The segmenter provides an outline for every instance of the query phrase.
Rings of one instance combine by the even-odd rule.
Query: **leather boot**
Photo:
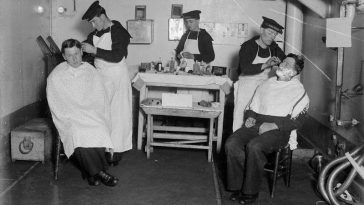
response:
[[[100,171],[98,174],[98,178],[99,178],[101,182],[107,186],[114,186],[118,183],[119,179],[111,175],[104,171]]]
[[[89,185],[92,186],[96,186],[100,185],[101,182],[100,181],[97,176],[92,176],[87,178],[88,182]]]
[[[255,194],[242,194],[242,195],[239,200],[239,203],[242,204],[251,204],[255,202],[257,200],[259,193]]]

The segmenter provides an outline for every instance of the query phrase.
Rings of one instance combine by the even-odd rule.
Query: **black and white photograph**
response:
[[[2,0],[0,11],[0,205],[239,205],[364,205],[364,0],[172,0]]]

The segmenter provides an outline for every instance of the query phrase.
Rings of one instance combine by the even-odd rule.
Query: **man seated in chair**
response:
[[[80,166],[82,172],[88,177],[89,184],[95,186],[101,182],[108,186],[114,186],[119,182],[117,178],[107,173],[106,170],[108,166],[105,156],[105,148],[113,148],[110,136],[110,109],[102,78],[97,70],[88,63],[82,61],[82,56],[81,43],[73,39],[68,39],[62,43],[61,51],[63,56],[66,61],[58,65],[51,73],[47,80],[47,98],[53,121],[57,129],[65,150],[65,153],[69,158],[72,154]]]
[[[266,155],[275,151],[287,145],[291,131],[300,127],[306,119],[309,105],[309,99],[297,75],[302,71],[304,63],[303,59],[294,54],[289,54],[279,66],[276,71],[276,76],[264,81],[256,90],[246,111],[246,120],[242,127],[234,132],[227,140],[225,145],[225,149],[227,157],[227,186],[228,190],[233,192],[230,198],[232,200],[239,200],[240,204],[249,204],[255,202],[258,197],[261,182],[264,175],[264,167],[267,162]]]

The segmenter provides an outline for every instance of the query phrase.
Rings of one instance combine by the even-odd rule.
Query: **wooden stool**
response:
[[[291,169],[292,161],[292,151],[289,146],[285,146],[287,147],[280,148],[271,155],[275,154],[274,155],[274,163],[270,162],[265,166],[264,170],[269,173],[272,174],[272,183],[270,189],[270,195],[272,199],[274,196],[276,181],[278,177],[284,176],[285,185],[288,187],[290,186]]]
[[[212,156],[212,143],[214,136],[214,122],[216,118],[220,115],[222,111],[218,108],[208,108],[196,105],[191,108],[183,108],[167,107],[163,107],[159,105],[145,105],[141,104],[141,107],[147,115],[147,140],[145,150],[147,154],[147,158],[150,159],[150,153],[153,149],[154,146],[183,148],[204,149],[208,149],[208,161],[211,162]],[[186,117],[198,118],[202,118],[209,119],[209,126],[208,135],[203,135],[198,132],[204,132],[203,130],[195,127],[188,127],[166,126],[153,126],[153,115],[165,116]],[[155,128],[156,129],[163,132],[175,132],[173,133],[154,133]],[[172,141],[154,141],[158,139],[170,140]],[[196,145],[204,142],[207,142],[207,145]],[[177,132],[178,134],[174,133]]]

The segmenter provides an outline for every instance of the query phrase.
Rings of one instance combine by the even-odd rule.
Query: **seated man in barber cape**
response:
[[[86,62],[82,62],[82,56],[81,43],[74,39],[68,39],[62,43],[62,55],[66,61],[58,65],[51,73],[47,79],[47,99],[52,116],[52,119],[57,129],[64,147],[65,153],[67,157],[74,156],[84,174],[88,179],[90,186],[96,186],[102,183],[108,186],[114,186],[118,183],[118,179],[106,172],[108,165],[105,156],[105,148],[114,148],[110,136],[110,129],[111,125],[110,118],[110,108],[103,81],[101,75],[93,66]]]
[[[249,204],[254,202],[258,197],[259,190],[264,172],[264,167],[267,162],[266,155],[279,149],[279,147],[287,145],[289,140],[291,131],[300,128],[307,116],[309,104],[309,99],[303,86],[296,76],[302,71],[304,63],[300,57],[294,54],[289,54],[279,66],[276,71],[276,76],[264,81],[256,90],[246,111],[246,120],[242,127],[234,132],[226,141],[225,147],[227,158],[227,188],[233,192],[230,198],[232,200],[238,200],[242,204]]]

